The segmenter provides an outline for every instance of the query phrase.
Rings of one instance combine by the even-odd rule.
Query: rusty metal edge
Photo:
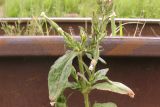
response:
[[[56,22],[91,22],[91,19],[93,18],[89,17],[84,18],[80,17],[73,17],[75,18],[69,17],[51,17],[50,19],[55,21]],[[140,22],[145,23],[143,22],[148,23],[160,23],[160,19],[152,19],[138,18],[115,18],[115,21],[118,22],[135,22],[142,23]],[[6,21],[9,22],[13,22],[18,21],[25,22],[33,20],[33,18],[29,18],[29,17],[27,18],[0,18],[0,22]],[[42,20],[42,18],[39,18],[37,19]]]
[[[0,37],[0,55],[1,57],[6,56],[56,56],[63,55],[66,50],[64,42],[62,37],[60,36],[21,36],[17,37],[11,36],[2,36],[4,37]],[[160,55],[160,38],[156,37],[106,37],[102,43],[103,48],[102,55],[105,56],[115,56],[120,57],[118,56],[129,57],[159,57]],[[74,37],[77,39],[79,39],[79,37]]]

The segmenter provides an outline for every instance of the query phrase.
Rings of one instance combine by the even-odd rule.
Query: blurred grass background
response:
[[[4,4],[4,0],[0,0],[0,4],[3,8],[1,11],[2,14],[3,12],[3,17],[24,17],[39,16],[42,11],[46,12],[47,15],[53,17],[59,17],[64,16],[62,17],[69,16],[88,17],[92,15],[93,10],[96,9],[96,0],[5,0],[5,2]],[[137,17],[148,18],[160,18],[160,0],[114,0],[115,6],[116,4],[116,8],[115,10],[118,18],[119,17],[128,18],[128,17],[133,18]],[[3,3],[3,7],[2,5]]]
[[[0,0],[0,6],[4,4],[4,0]]]
[[[5,4],[4,9],[5,7],[5,16],[8,17],[22,17],[39,16],[42,11],[47,12],[45,13],[49,16],[55,16],[59,17],[61,16],[65,16],[69,14],[75,14],[76,16],[80,16],[84,17],[87,16],[91,16],[91,12],[96,8],[92,8],[92,6],[95,6],[96,2],[96,0],[5,0]]]
[[[0,0],[0,17],[3,17],[4,16],[3,12],[4,14],[4,1],[6,0]]]
[[[116,13],[118,17],[131,17],[136,18],[134,17],[150,18],[160,18],[160,0],[115,0],[116,8]]]

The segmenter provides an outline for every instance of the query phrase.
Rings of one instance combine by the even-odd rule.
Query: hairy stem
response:
[[[79,68],[80,72],[84,75],[83,60],[83,58],[81,57],[83,57],[81,53],[78,57]]]
[[[85,93],[83,94],[84,98],[85,107],[90,107],[89,97],[89,93]]]

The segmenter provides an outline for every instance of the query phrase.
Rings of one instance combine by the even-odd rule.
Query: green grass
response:
[[[42,11],[47,12],[45,13],[49,16],[67,16],[67,14],[79,14],[75,16],[80,16],[84,17],[88,16],[92,16],[92,12],[95,8],[96,10],[96,0],[5,0],[5,17],[22,17],[39,16]],[[160,0],[114,0],[116,6],[116,10],[117,17],[132,17],[155,18],[160,18]]]
[[[150,18],[160,18],[160,0],[115,0],[116,2],[115,1],[116,8],[116,12],[118,17],[135,17],[133,18],[137,17]]]
[[[90,0],[6,0],[5,3],[5,16],[8,17],[22,17],[35,16],[39,16],[42,11],[47,12],[45,13],[49,16],[65,16],[67,14],[72,13],[81,14],[81,16],[91,16],[91,13],[94,8],[90,9],[91,6],[96,4],[96,2],[94,0],[90,2]],[[86,10],[87,8],[87,12]]]
[[[0,6],[3,5],[5,0],[0,0]]]

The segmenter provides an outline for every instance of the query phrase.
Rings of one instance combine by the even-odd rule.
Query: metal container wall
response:
[[[63,54],[65,50],[63,40],[61,37],[30,37],[1,37],[0,40],[0,107],[50,107],[48,96],[48,90],[47,81],[48,73],[50,66],[54,63],[58,56]],[[160,93],[160,88],[159,84],[160,80],[159,76],[160,74],[160,57],[160,45],[159,38],[131,38],[121,37],[113,38],[111,37],[104,40],[102,44],[104,47],[104,51],[101,53],[107,62],[107,66],[100,63],[97,68],[109,67],[110,70],[107,76],[112,80],[121,82],[127,85],[132,89],[133,89],[136,95],[134,99],[129,98],[128,96],[107,92],[99,91],[95,90],[91,93],[90,98],[92,102],[114,102],[120,107],[159,107],[160,105],[159,99]],[[67,95],[72,95],[68,99],[69,107],[84,107],[83,102],[83,97],[79,92],[67,89],[65,93]],[[87,59],[84,60],[89,63]],[[73,64],[76,66],[76,62]]]
[[[53,64],[57,57],[0,57],[0,85],[1,83],[0,92],[0,106],[3,107],[50,107],[48,97],[47,79],[49,68]],[[119,81],[124,83],[130,87],[135,91],[136,95],[134,99],[132,99],[127,96],[113,93],[94,90],[90,96],[92,103],[95,101],[98,102],[107,102],[111,101],[117,103],[118,107],[159,107],[160,103],[159,101],[160,89],[159,85],[160,79],[159,77],[160,73],[160,65],[159,67],[160,59],[158,58],[147,58],[133,57],[135,58],[127,57],[129,58],[123,57],[105,57],[108,63],[108,67],[110,68],[108,75],[109,78],[115,81]],[[67,90],[65,95],[72,95],[68,98],[69,102],[69,107],[84,107],[82,95],[79,92],[71,90]],[[98,68],[106,67],[100,63]]]

